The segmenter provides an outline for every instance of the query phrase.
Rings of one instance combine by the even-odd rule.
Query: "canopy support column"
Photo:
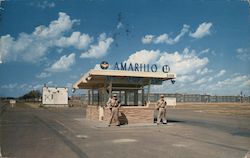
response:
[[[112,96],[112,81],[110,81],[109,84],[109,98],[113,97]]]
[[[128,100],[127,102],[128,97],[127,94],[127,90],[125,90],[125,105],[128,105]]]
[[[150,79],[148,84],[147,95],[147,103],[149,103],[150,99],[150,95],[149,97],[150,93],[151,81],[151,79]]]
[[[138,106],[138,90],[134,90],[134,105],[137,106]]]
[[[142,88],[142,93],[141,91],[142,99],[142,103],[141,103],[144,107],[145,103],[144,92],[144,88]]]
[[[91,97],[92,103],[90,104],[94,105],[94,90],[92,88],[91,93]]]
[[[91,95],[90,97],[91,93],[90,95],[90,90],[88,90],[88,105],[90,105],[91,101]]]

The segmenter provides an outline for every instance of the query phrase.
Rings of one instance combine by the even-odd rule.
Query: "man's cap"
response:
[[[164,95],[160,95],[161,98],[164,98]]]
[[[113,97],[117,97],[117,94],[113,94]]]

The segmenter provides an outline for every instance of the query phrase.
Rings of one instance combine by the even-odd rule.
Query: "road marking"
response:
[[[85,139],[89,137],[86,135],[76,135],[77,138],[80,138]]]
[[[9,158],[11,157],[6,157],[2,156],[1,150],[1,146],[0,148],[0,158]]]
[[[75,121],[81,121],[79,122],[86,120],[83,118],[74,118]]]
[[[116,143],[127,143],[134,142],[138,142],[138,140],[134,139],[116,139],[111,142]]]
[[[55,120],[57,123],[61,125],[72,133],[74,134],[75,133],[72,129],[68,128],[65,124],[57,120]]]
[[[184,142],[180,142],[180,143],[173,144],[172,146],[177,147],[187,147],[188,145],[188,144]]]
[[[197,112],[202,113],[205,111],[200,110],[196,110],[193,112]]]
[[[248,151],[244,157],[245,158],[250,158],[250,151]]]
[[[50,137],[46,137],[42,138],[42,140],[49,140],[53,138]]]
[[[58,132],[61,134],[63,134],[67,132],[66,130],[59,130]]]

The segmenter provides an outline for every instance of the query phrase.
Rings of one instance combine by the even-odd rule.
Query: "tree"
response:
[[[40,98],[42,95],[40,91],[38,90],[31,90],[31,91],[20,97],[20,99],[26,99],[24,100],[28,99],[31,99]]]

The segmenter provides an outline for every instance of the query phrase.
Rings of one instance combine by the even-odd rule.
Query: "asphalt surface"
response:
[[[119,127],[108,127],[103,123],[91,121],[85,119],[85,109],[80,107],[74,108],[31,108],[19,102],[14,108],[1,104],[0,107],[1,112],[0,117],[0,157],[17,158],[63,158],[97,158],[95,157],[107,158],[113,157],[152,158],[241,158],[245,157],[250,148],[250,117],[234,116],[223,116],[216,114],[208,114],[201,111],[184,109],[173,109],[169,110],[168,115],[169,124],[165,125],[145,124],[131,125],[127,125]]]

